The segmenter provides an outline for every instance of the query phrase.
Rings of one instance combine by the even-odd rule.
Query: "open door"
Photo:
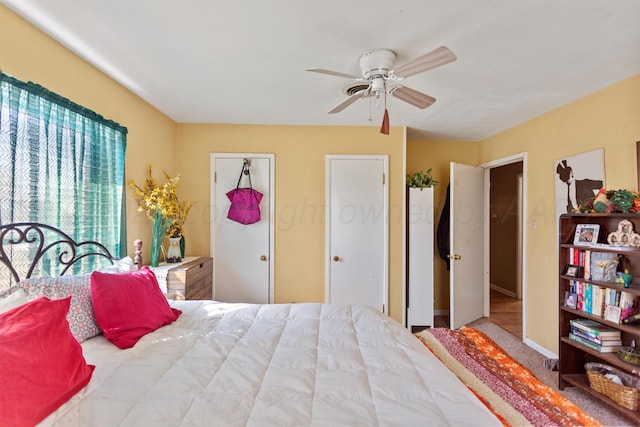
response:
[[[450,252],[448,256],[450,260],[450,328],[456,329],[484,316],[484,168],[477,167],[451,162],[450,167]]]

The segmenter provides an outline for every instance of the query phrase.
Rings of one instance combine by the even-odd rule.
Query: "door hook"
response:
[[[251,161],[252,160],[244,158],[246,159],[243,159],[243,163],[244,167],[243,166],[243,171],[245,175],[249,175],[249,167],[251,167]]]

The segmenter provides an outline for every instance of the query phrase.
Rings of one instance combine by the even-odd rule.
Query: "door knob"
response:
[[[267,261],[267,257],[266,255],[262,255],[260,258],[261,261]]]
[[[334,256],[333,259],[333,261],[337,262],[341,259],[337,256]]]
[[[454,255],[448,254],[447,257],[449,259],[456,260],[460,260],[461,258],[462,257],[458,254],[452,254]]]

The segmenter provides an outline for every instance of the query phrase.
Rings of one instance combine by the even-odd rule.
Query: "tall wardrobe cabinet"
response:
[[[407,188],[406,233],[407,257],[406,277],[407,295],[406,305],[407,309],[407,327],[410,331],[415,327],[434,327],[433,265],[434,255],[434,190],[432,186],[428,188]]]

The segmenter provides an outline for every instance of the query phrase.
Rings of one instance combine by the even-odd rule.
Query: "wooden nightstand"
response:
[[[167,298],[172,299],[203,300],[212,300],[213,265],[213,258],[209,257],[199,257],[184,263],[182,263],[168,270],[166,278],[167,286]]]

